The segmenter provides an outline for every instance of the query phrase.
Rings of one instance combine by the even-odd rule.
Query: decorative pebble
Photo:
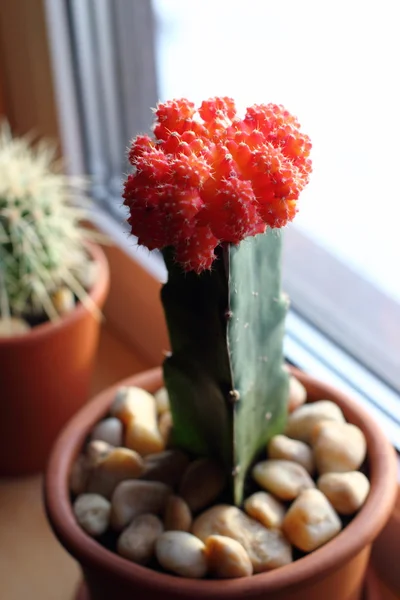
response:
[[[91,536],[96,537],[102,535],[107,529],[109,525],[111,507],[110,502],[103,497],[97,494],[83,494],[77,497],[73,505],[73,510],[76,518],[80,526]]]
[[[344,472],[357,470],[361,465],[365,459],[367,447],[365,436],[361,430],[356,426],[349,423],[342,423],[331,421],[326,421],[318,424],[313,431],[313,448],[315,461],[318,472],[322,474],[329,472]]]
[[[220,535],[229,537],[239,542],[247,551],[255,573],[263,572],[289,564],[292,560],[292,551],[290,545],[280,530],[276,529],[267,529],[257,521],[249,517],[237,507],[229,505],[217,505],[204,512],[196,518],[192,526],[192,533],[204,542],[212,535]]]
[[[266,492],[256,492],[247,498],[244,503],[244,508],[248,516],[260,522],[264,526],[268,528],[280,528],[286,511],[284,505],[270,494]]]
[[[159,481],[173,487],[177,486],[180,482],[189,464],[189,459],[186,454],[179,450],[167,450],[157,454],[147,455],[144,460],[144,472],[141,477],[141,479],[153,481]]]
[[[110,410],[111,414],[121,420],[124,424],[126,429],[125,434],[125,446],[140,453],[143,456],[161,451],[166,447],[158,428],[157,419],[156,403],[153,395],[140,388],[132,386],[128,387],[120,388]]]
[[[134,518],[128,527],[122,532],[117,541],[117,552],[122,556],[136,563],[145,565],[150,561],[154,554],[156,540],[163,532],[163,525],[160,519],[154,515],[150,514],[143,514]]]
[[[75,298],[73,292],[68,288],[64,286],[58,289],[52,296],[52,302],[56,310],[59,315],[63,315],[67,314],[73,310],[75,306]]]
[[[288,409],[289,413],[291,413],[305,403],[307,398],[307,393],[306,389],[302,383],[294,376],[290,374],[289,381],[289,400]]]
[[[268,444],[267,451],[268,457],[271,459],[281,459],[296,462],[303,466],[309,474],[312,474],[314,470],[314,464],[313,451],[308,445],[301,441],[290,438],[284,435],[277,435],[272,438]]]
[[[294,500],[304,489],[316,487],[314,482],[303,466],[295,462],[284,460],[272,460],[272,459],[257,463],[254,467],[252,473],[254,479],[261,487],[273,494],[278,498],[285,501]]]
[[[171,495],[167,501],[164,516],[164,527],[166,531],[172,530],[173,531],[190,531],[192,523],[192,515],[189,507],[185,501],[180,496]]]
[[[328,500],[320,490],[314,489],[309,489],[302,492],[289,508],[283,522],[283,530],[290,542],[299,549],[307,552],[311,552],[324,544],[336,536],[340,531],[342,526],[340,519],[331,505]]]
[[[18,336],[23,335],[30,331],[31,327],[27,322],[20,318],[14,317],[9,318],[0,318],[0,338]]]
[[[111,503],[111,525],[116,531],[120,531],[126,527],[136,516],[147,513],[159,514],[163,512],[168,498],[171,493],[171,489],[163,483],[137,480],[128,480],[121,483],[117,486],[112,496]]]
[[[296,409],[288,418],[285,433],[288,437],[297,439],[307,443],[310,442],[312,430],[317,423],[324,420],[331,420],[341,422],[345,422],[343,414],[341,410],[334,402],[327,400],[321,400],[315,402],[303,405]]]
[[[207,572],[207,563],[205,553],[205,544],[193,535],[189,533],[180,531],[168,531],[159,536],[156,542],[155,548],[157,559],[163,568],[184,577],[189,578],[199,579],[205,576]]]
[[[170,410],[170,405],[168,392],[166,388],[162,386],[154,395],[154,396],[156,403],[157,411],[158,415],[160,415]]]
[[[131,421],[135,419],[146,424],[148,420],[152,427],[157,415],[156,406],[156,402],[154,396],[145,390],[134,386],[125,386],[118,389],[113,403],[110,408],[110,415],[121,420],[124,425],[128,425]]]
[[[248,577],[253,574],[253,568],[250,559],[245,549],[240,543],[233,539],[225,536],[217,535],[212,535],[206,539],[206,554],[209,571],[216,577],[220,579]]]
[[[172,431],[173,425],[172,415],[170,411],[166,411],[160,415],[158,422],[158,427],[165,446],[168,446],[170,439]]]
[[[114,450],[114,446],[112,446],[106,442],[99,440],[94,440],[89,442],[86,448],[86,454],[90,467],[94,467],[103,460]]]
[[[76,460],[73,465],[71,469],[69,480],[69,488],[72,494],[77,495],[75,496],[82,494],[86,491],[86,487],[90,470],[87,457],[84,455],[80,455]]]
[[[318,480],[317,485],[321,492],[327,497],[329,501],[338,513],[344,515],[351,515],[360,509],[364,504],[370,489],[370,485],[369,481],[365,475],[358,471],[353,471],[342,473],[326,473],[320,476]]]
[[[100,440],[105,442],[115,447],[121,447],[123,443],[123,426],[120,420],[114,417],[112,417],[103,420],[96,425],[93,429],[90,436],[91,440]]]
[[[215,462],[209,459],[197,459],[191,463],[184,474],[180,485],[179,492],[180,496],[186,501],[189,507],[193,512],[197,512],[207,506],[217,498],[224,488],[225,482],[225,474],[222,468]]]
[[[125,480],[139,478],[144,469],[143,459],[137,452],[124,448],[115,448],[102,460],[93,468],[88,478],[86,492],[99,494],[109,499],[119,483]]]

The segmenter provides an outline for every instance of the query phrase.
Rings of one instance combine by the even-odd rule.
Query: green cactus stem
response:
[[[231,476],[230,492],[235,503],[240,505],[243,497],[246,475],[251,464],[264,447],[271,436],[282,430],[285,418],[288,389],[288,376],[283,367],[283,345],[284,325],[287,303],[281,291],[280,274],[280,260],[282,235],[270,229],[266,234],[248,238],[236,246],[227,243],[217,247],[217,257],[211,270],[200,273],[186,272],[174,261],[171,248],[163,251],[170,278],[161,291],[171,343],[172,353],[164,362],[164,378],[169,393],[174,423],[174,444],[198,455],[207,455],[221,462]]]

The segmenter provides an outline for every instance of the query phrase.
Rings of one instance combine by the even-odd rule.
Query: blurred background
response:
[[[111,270],[111,291],[105,308],[106,322],[102,332],[92,393],[146,366],[159,364],[167,341],[157,294],[165,272],[159,255],[138,250],[125,231],[120,185],[127,170],[126,147],[136,133],[150,131],[153,108],[158,101],[183,96],[197,102],[214,95],[231,95],[241,109],[254,103],[279,102],[295,114],[313,142],[314,174],[299,204],[300,214],[285,232],[284,286],[292,303],[287,326],[286,349],[288,360],[353,392],[379,420],[396,446],[400,446],[400,238],[398,231],[400,200],[396,179],[400,157],[400,94],[398,80],[400,46],[397,0],[339,0],[329,3],[312,0],[129,0],[0,0],[0,113],[8,119],[15,134],[31,132],[57,140],[68,174],[90,174],[93,224],[112,238],[114,246],[106,250]],[[14,587],[1,588],[13,559],[2,561],[0,545],[0,598],[7,600],[70,598],[77,576],[73,566],[50,545],[42,552],[43,562]],[[32,493],[39,504],[39,488],[20,481],[14,488],[3,486],[0,508],[14,504],[16,492]],[[63,591],[46,594],[42,576],[51,560],[59,560],[51,575],[63,582]],[[51,534],[38,526],[31,535],[50,544]],[[18,560],[30,561],[19,545],[10,543]],[[23,595],[30,576],[36,593]],[[32,525],[31,517],[21,508],[25,520]],[[7,539],[15,538],[4,523]]]

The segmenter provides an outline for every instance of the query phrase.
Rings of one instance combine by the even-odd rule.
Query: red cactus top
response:
[[[210,268],[215,257],[214,249],[221,241],[237,244],[246,237],[264,232],[267,227],[280,228],[293,218],[297,211],[296,203],[300,193],[307,183],[311,169],[310,152],[311,144],[308,136],[300,132],[298,120],[282,107],[274,104],[255,105],[247,109],[244,119],[237,116],[234,101],[229,98],[215,98],[203,102],[198,109],[186,99],[174,100],[159,104],[155,112],[154,140],[143,134],[133,140],[128,157],[135,170],[126,180],[123,193],[124,201],[130,212],[128,221],[139,242],[151,249],[174,246],[176,260],[187,270],[201,271]]]

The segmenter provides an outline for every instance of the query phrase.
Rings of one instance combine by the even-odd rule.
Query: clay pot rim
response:
[[[338,536],[316,551],[282,568],[237,580],[190,580],[158,572],[135,564],[108,550],[84,533],[75,521],[69,497],[68,482],[69,470],[94,422],[101,418],[107,413],[112,395],[121,385],[133,385],[146,387],[153,392],[160,387],[161,369],[157,368],[136,375],[108,389],[79,411],[62,432],[53,449],[45,478],[45,496],[47,513],[55,533],[65,548],[85,567],[110,571],[123,581],[145,585],[153,591],[174,590],[176,598],[193,597],[208,599],[236,600],[259,593],[271,593],[281,589],[289,590],[305,584],[310,579],[319,580],[357,554],[374,539],[383,527],[394,504],[397,490],[397,465],[393,448],[370,415],[355,402],[338,390],[292,368],[292,370],[306,386],[312,398],[331,398],[343,408],[347,420],[361,426],[367,438],[371,471],[371,490],[364,507],[342,531]]]
[[[0,338],[0,345],[7,346],[35,343],[41,338],[46,336],[58,329],[67,327],[74,322],[80,319],[83,313],[89,311],[80,301],[74,309],[65,315],[61,316],[59,320],[53,322],[47,321],[34,327],[24,334],[16,336]],[[99,273],[93,287],[88,294],[96,305],[99,306],[106,294],[109,284],[109,268],[107,259],[102,249],[99,245],[89,241],[85,241],[85,245],[92,258],[99,266]]]

